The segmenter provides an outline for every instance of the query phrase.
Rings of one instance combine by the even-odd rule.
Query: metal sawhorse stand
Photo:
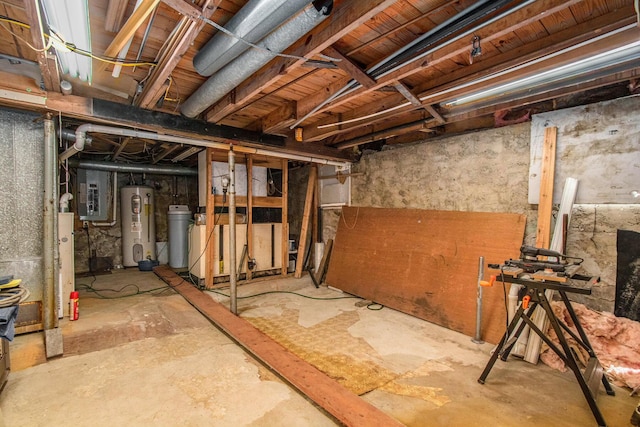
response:
[[[523,285],[526,290],[525,299],[529,300],[527,304],[521,304],[512,320],[508,326],[507,330],[478,380],[479,384],[484,384],[487,377],[499,356],[503,362],[507,360],[509,354],[526,325],[530,327],[564,362],[573,372],[599,426],[606,427],[606,422],[596,403],[596,398],[601,381],[608,395],[616,394],[603,373],[602,368],[576,315],[566,294],[568,292],[587,295],[591,293],[590,289],[571,287],[563,283],[569,278],[577,280],[590,280],[591,278],[577,275],[569,276],[560,276],[554,273],[527,273],[528,277],[523,277],[523,270],[518,268],[503,267],[498,281]],[[555,290],[559,293],[578,333],[577,335],[555,315],[544,291]],[[561,349],[549,339],[531,320],[531,316],[538,304],[544,309],[560,343]],[[583,373],[578,364],[564,334],[566,331],[576,342],[588,352],[590,358]]]

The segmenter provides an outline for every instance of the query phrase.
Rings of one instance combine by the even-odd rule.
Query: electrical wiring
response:
[[[0,307],[7,307],[11,306],[16,305],[27,299],[31,293],[27,289],[20,286],[14,288],[1,290],[0,293]]]
[[[193,268],[205,254],[210,241],[215,229],[215,227],[218,223],[222,215],[221,216],[221,212],[217,217],[211,230],[211,231],[207,237],[204,248],[196,260],[192,264],[189,269],[189,278],[192,284],[198,286],[194,281],[190,272]],[[224,201],[221,207],[222,209],[226,206]],[[214,218],[216,216],[214,211]]]
[[[171,286],[164,286],[141,291],[138,285],[134,284],[127,284],[118,289],[95,289],[92,285],[82,284],[78,284],[77,288],[85,292],[90,293],[102,299],[117,299],[131,297],[136,295],[149,294],[158,295],[169,290],[170,291],[175,292]],[[129,288],[134,288],[135,292],[124,295],[110,296],[105,295],[106,292],[120,293]],[[95,277],[92,283],[95,282]]]
[[[5,26],[4,24],[0,24],[0,26],[15,37],[20,40],[24,43],[31,49],[37,52],[42,52],[46,51],[50,48],[52,44],[52,40],[49,40],[49,41],[45,47],[41,49],[37,48],[32,45],[25,39]],[[4,19],[0,19],[1,22]],[[27,28],[29,28],[28,25]]]
[[[291,291],[267,291],[259,293],[245,296],[238,296],[237,299],[246,299],[271,294],[290,294],[309,299],[315,300],[326,301],[330,300],[351,299],[361,299],[360,297],[354,296],[330,297],[314,297]],[[215,293],[226,297],[230,299],[230,296],[222,292],[215,290],[207,290],[207,292]]]
[[[55,35],[44,34],[44,37],[48,39],[47,46],[42,49],[35,48],[26,40],[5,26],[0,24],[0,28],[2,28],[16,37],[26,44],[30,48],[36,52],[40,52],[48,50],[56,40],[61,43],[64,47],[70,51],[83,56],[86,56],[99,61],[114,65],[119,65],[125,67],[134,67],[144,65],[152,67],[158,66],[156,62],[142,61],[123,61],[114,57],[108,57],[96,55],[88,51],[78,48],[72,43],[67,42],[57,34],[53,33]],[[22,27],[28,29],[32,27],[28,24],[3,15],[0,15],[0,22],[4,22]]]

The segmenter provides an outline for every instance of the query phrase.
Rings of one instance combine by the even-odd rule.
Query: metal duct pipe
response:
[[[333,3],[329,2],[329,6],[321,6],[319,11],[315,6],[309,6],[296,16],[281,26],[266,37],[258,44],[262,49],[252,49],[245,52],[232,62],[228,64],[211,77],[185,101],[180,110],[185,116],[193,118],[202,112],[211,105],[216,102],[276,56],[324,20],[330,12]]]
[[[257,43],[291,17],[299,13],[305,6],[309,4],[311,0],[251,0],[225,24],[224,28],[244,40],[251,43]],[[202,76],[210,76],[232,61],[249,48],[247,44],[222,32],[217,32],[194,57],[193,64],[196,71]]]
[[[159,134],[154,132],[142,131],[101,125],[83,124],[75,130],[76,143],[58,156],[60,164],[61,163],[83,149],[86,140],[88,139],[87,132],[95,132],[107,134],[139,138],[143,138],[211,148],[222,150],[230,150],[230,144],[189,138],[187,137]],[[249,154],[254,154],[301,161],[338,166],[347,166],[351,162],[329,160],[307,156],[279,152],[265,149],[236,146],[234,151]]]
[[[93,170],[130,173],[144,173],[162,175],[198,176],[197,169],[183,167],[156,165],[130,164],[117,163],[101,161],[70,159],[69,162],[69,166],[72,167]]]

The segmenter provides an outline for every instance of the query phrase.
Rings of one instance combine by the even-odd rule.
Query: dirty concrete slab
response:
[[[238,347],[179,296],[168,291],[109,300],[81,296],[81,320],[61,323],[66,340],[80,339],[79,352],[11,373],[6,390],[0,395],[0,406],[7,425],[150,425],[282,426],[333,426],[335,422]],[[355,305],[360,300],[324,287],[316,289],[308,277],[299,280],[277,278],[239,285],[239,315],[377,407],[408,426],[490,425],[503,426],[521,425],[588,426],[596,424],[572,374],[556,372],[543,365],[534,366],[513,358],[506,363],[498,362],[483,385],[476,383],[493,346],[473,344],[470,338],[387,308],[377,311]],[[610,426],[626,425],[638,399],[618,388],[616,398],[601,393],[598,402]],[[160,285],[154,277],[127,273],[95,281],[95,286],[114,287],[134,281],[149,289]],[[228,289],[220,289],[218,294],[208,293],[214,299],[228,305]],[[303,298],[288,291],[318,299]]]
[[[519,425],[589,426],[597,425],[572,373],[560,373],[542,364],[535,366],[514,358],[496,364],[483,386],[477,382],[494,346],[487,343],[480,345],[473,343],[469,337],[387,308],[377,311],[358,306],[357,299],[324,300],[308,300],[292,294],[282,294],[245,298],[265,291],[265,286],[279,287],[273,284],[240,289],[239,314],[277,341],[371,403],[409,426],[482,425],[510,426]],[[601,387],[598,403],[609,425],[627,425],[637,398],[629,396],[629,390],[617,388],[617,397],[607,396]],[[298,293],[317,298],[348,296],[325,288],[316,289],[311,286],[297,288]],[[214,299],[224,303],[228,299],[214,294]]]
[[[194,425],[237,426],[241,425],[268,426],[274,418],[287,425],[320,426],[335,425],[327,417],[286,385],[272,377],[266,380],[261,379],[259,366],[228,338],[213,327],[196,329],[160,338],[147,338],[108,349],[60,359],[12,374],[9,383],[0,398],[0,403],[7,425],[51,426],[56,425],[96,426],[117,425]]]

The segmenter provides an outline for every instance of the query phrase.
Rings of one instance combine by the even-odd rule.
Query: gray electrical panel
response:
[[[109,215],[108,204],[110,187],[109,184],[109,172],[105,171],[98,171],[82,169],[77,169],[77,196],[76,200],[79,219],[85,221],[103,221],[107,220]]]

